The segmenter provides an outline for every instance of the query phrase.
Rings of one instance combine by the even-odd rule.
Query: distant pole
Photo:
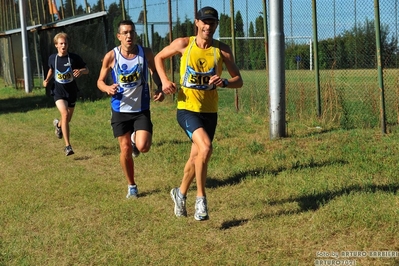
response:
[[[64,19],[65,18],[65,14],[63,0],[60,0],[61,4],[60,2],[61,14],[61,15],[60,19]]]
[[[320,81],[319,67],[318,46],[318,40],[317,23],[316,0],[312,0],[312,4],[313,24],[313,35],[314,55],[315,76],[316,88],[316,100],[317,116],[321,118],[321,102]]]
[[[168,11],[169,29],[169,42],[170,44],[173,40],[173,29],[172,25],[173,21],[172,16],[172,5],[171,0],[168,0]],[[170,57],[170,73],[171,79],[174,83],[175,80],[174,73],[174,62],[173,57]],[[175,96],[174,93],[172,97],[174,100]]]
[[[197,0],[194,0],[194,18],[196,18],[196,14],[198,9],[198,5]],[[197,28],[194,22],[194,34],[197,35]]]
[[[270,36],[269,40],[270,50],[269,57],[270,61],[269,74],[269,88],[270,110],[269,108],[270,116],[270,138],[275,139],[286,136],[285,101],[285,66],[284,62],[285,56],[285,38],[283,30],[283,1],[279,0],[270,0],[269,4],[270,6]]]
[[[145,42],[144,42],[147,47],[149,47],[149,42],[148,31],[147,14],[147,7],[146,0],[143,0],[143,4],[144,14],[143,19],[144,17],[144,28],[145,38]]]
[[[33,34],[34,40],[34,44],[33,42],[35,52],[36,62],[37,73],[40,78],[43,78],[41,69],[39,63],[39,57],[38,52],[39,50],[37,46],[37,42],[38,40],[37,35],[38,35],[37,31],[34,31]]]
[[[27,33],[26,24],[25,17],[26,19],[25,10],[25,0],[19,0],[19,12],[20,16],[21,32],[23,54],[22,59],[23,67],[25,92],[27,93],[31,92],[30,85],[31,81],[30,72],[30,64],[27,41]]]
[[[41,0],[41,4],[43,13],[43,19],[42,23],[48,23],[47,18],[46,11],[47,11],[45,7],[44,0]]]
[[[31,25],[35,25],[32,12],[32,8],[31,1],[29,1],[29,6],[30,20]]]
[[[249,32],[248,27],[249,29],[248,20],[248,0],[246,0],[246,35],[244,35],[248,37],[248,30]]]
[[[122,19],[125,20],[126,18],[126,14],[124,4],[124,0],[122,0],[120,1],[122,12]]]
[[[382,65],[381,39],[380,36],[380,25],[379,4],[379,0],[374,0],[375,26],[376,49],[377,60],[378,74],[378,79],[380,94],[380,102],[381,106],[380,111],[381,126],[382,132],[384,135],[386,132],[386,116],[385,103],[384,88]]]
[[[84,0],[85,4],[85,8],[86,14],[90,13],[90,11],[87,0]]]
[[[6,13],[8,12],[4,12],[3,16],[1,16],[0,23],[1,23],[0,30],[3,31],[7,30],[6,23],[6,16],[7,18]],[[6,5],[4,0],[0,0],[1,11],[2,10],[6,10]]]
[[[313,61],[312,48],[313,50],[312,45],[312,39],[309,39],[309,59],[310,57],[309,62],[309,69],[312,70],[313,70]]]
[[[231,21],[230,19],[231,24],[231,28],[232,44],[232,51],[235,58],[237,58],[236,55],[236,44],[235,27],[235,23],[234,4],[234,0],[230,0],[230,9]],[[235,89],[235,106],[237,112],[239,109],[239,102],[238,89]]]
[[[73,0],[71,0],[71,6],[72,12],[72,16],[75,16],[75,4]],[[123,15],[125,15],[124,12],[123,10]],[[121,1],[123,2],[123,0]],[[123,5],[123,3],[121,4]]]
[[[40,1],[36,0],[36,6],[37,18],[36,22],[39,24],[41,24],[41,18],[39,8],[39,4],[38,6],[39,2]]]
[[[266,74],[268,74],[268,63],[269,65],[268,58],[268,30],[267,15],[266,0],[263,0],[263,24],[265,40],[265,58],[266,70]]]
[[[19,27],[16,25],[18,25],[17,22],[17,17],[16,6],[15,8],[16,4],[13,2],[12,1],[12,5],[14,12],[14,14],[15,28]]]

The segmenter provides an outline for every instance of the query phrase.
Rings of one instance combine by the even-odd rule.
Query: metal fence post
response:
[[[314,47],[315,73],[316,93],[316,102],[317,116],[321,118],[321,103],[320,82],[319,64],[318,57],[318,44],[317,19],[316,0],[312,0],[312,4],[313,24],[313,39]]]
[[[286,127],[285,112],[286,112],[285,99],[285,40],[283,28],[283,1],[277,0],[270,0],[270,59],[269,78],[269,87],[270,109],[269,111],[270,115],[270,138],[275,139],[281,137],[285,137],[286,133]]]
[[[380,33],[380,26],[379,5],[379,0],[374,0],[375,27],[376,49],[377,68],[378,72],[378,81],[380,93],[380,104],[381,104],[380,108],[381,129],[383,134],[387,133],[386,132],[386,121],[385,106],[384,85],[383,79],[382,62],[381,42]]]

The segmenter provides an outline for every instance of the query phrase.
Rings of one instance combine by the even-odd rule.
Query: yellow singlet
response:
[[[219,47],[219,41],[213,40],[212,46],[206,49],[199,48],[196,44],[195,36],[191,36],[189,43],[181,58],[180,75],[180,81],[181,87],[178,93],[178,100],[177,109],[182,109],[195,112],[214,113],[218,111],[218,95],[215,85],[209,85],[209,78],[214,75],[221,75],[223,61]]]

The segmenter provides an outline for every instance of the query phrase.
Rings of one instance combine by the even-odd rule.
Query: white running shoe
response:
[[[185,216],[185,217],[187,216],[186,205],[186,197],[180,198],[178,194],[179,188],[173,188],[170,192],[171,197],[174,202],[175,206],[174,207],[174,212],[177,217]]]
[[[126,198],[128,199],[133,198],[137,198],[138,196],[138,190],[137,185],[129,185],[128,188],[128,192]]]
[[[195,220],[200,221],[207,220],[209,219],[207,207],[207,202],[206,197],[201,197],[196,199],[195,208],[195,212],[194,216]]]

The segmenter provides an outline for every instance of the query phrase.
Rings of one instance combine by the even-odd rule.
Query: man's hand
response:
[[[176,91],[176,84],[170,81],[166,81],[168,82],[162,82],[162,91],[166,94],[174,94]]]
[[[155,92],[153,97],[154,101],[158,101],[161,102],[163,101],[165,97],[164,98],[164,93],[161,91],[157,92],[159,91]]]
[[[109,95],[111,95],[111,96],[116,94],[118,89],[118,84],[113,84],[109,86],[108,85],[105,92]]]
[[[211,77],[209,81],[210,86],[212,84],[213,84],[220,87],[223,87],[223,80],[220,76],[216,75],[215,75]]]

